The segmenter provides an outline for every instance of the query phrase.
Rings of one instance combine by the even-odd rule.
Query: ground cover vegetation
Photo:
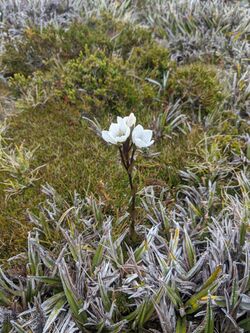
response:
[[[0,132],[0,328],[2,333],[27,332],[154,332],[175,333],[250,332],[250,256],[249,245],[250,197],[249,164],[250,160],[249,69],[249,3],[242,1],[237,2],[221,0],[211,1],[164,0],[140,1],[27,1],[0,1],[1,25]],[[136,190],[133,215],[133,231],[137,237],[131,237],[131,213],[130,190],[126,174],[120,161],[119,150],[102,139],[101,132],[119,117],[126,117],[133,112],[139,124],[153,131],[154,144],[137,155],[133,173]]]

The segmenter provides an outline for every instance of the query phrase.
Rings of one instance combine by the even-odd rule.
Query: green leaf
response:
[[[248,140],[247,147],[247,154],[246,155],[248,160],[250,160],[250,140]]]
[[[203,286],[202,286],[201,290],[205,290],[210,286],[211,286],[212,283],[215,282],[219,275],[221,274],[222,270],[222,266],[220,265],[218,265],[215,270],[207,280]]]
[[[191,307],[191,309],[187,310],[186,313],[189,314],[190,314],[198,310],[199,306],[199,302],[201,298],[207,295],[209,291],[212,292],[217,286],[219,282],[220,281],[217,281],[218,276],[221,274],[222,270],[222,268],[220,264],[206,281],[199,292],[191,297],[185,304],[185,306],[186,308]]]
[[[247,223],[243,222],[242,222],[240,226],[240,245],[243,246],[245,244],[247,231]]]
[[[44,284],[52,286],[56,286],[58,287],[62,285],[61,282],[60,278],[56,277],[52,278],[53,277],[41,276],[31,276],[29,277],[39,282],[43,282]]]
[[[22,296],[22,290],[21,290],[9,279],[7,277],[4,273],[0,267],[0,285],[4,290],[9,292],[11,294],[15,296]],[[1,294],[0,296],[1,298]],[[18,289],[20,290],[17,290]],[[2,295],[3,297],[3,294]]]
[[[177,290],[174,289],[174,288],[167,285],[165,287],[167,295],[175,307],[177,309],[181,309],[179,308],[183,306],[183,305],[182,301]]]
[[[187,331],[186,321],[186,317],[182,317],[184,318],[178,318],[176,328],[176,333],[186,333]]]
[[[233,282],[232,286],[231,299],[231,305],[232,309],[233,309],[238,300],[238,287],[237,283],[238,283],[236,278],[234,278],[232,284]]]
[[[97,248],[94,256],[92,262],[92,272],[94,272],[95,267],[97,267],[101,262],[103,258],[104,246],[104,244],[102,243],[100,243]]]
[[[245,333],[250,332],[250,317],[249,317],[245,319],[244,319],[239,322],[239,326],[243,329]]]
[[[211,297],[209,296],[207,304],[206,322],[205,327],[205,333],[214,333],[214,319],[212,307],[211,302]]]
[[[74,291],[73,284],[69,275],[65,262],[63,262],[59,267],[59,271],[61,280],[65,294],[66,299],[67,299],[71,311],[80,327],[82,328],[87,319],[87,315],[86,314],[82,309],[83,306],[82,301],[78,300],[76,295]]]
[[[147,321],[151,318],[153,313],[155,310],[155,304],[158,304],[160,301],[162,297],[164,292],[164,288],[161,288],[151,299],[147,300],[144,301],[139,307],[137,316],[136,321],[138,325],[138,326],[142,328]]]
[[[124,320],[131,321],[132,321],[137,317],[139,310],[138,306],[135,310],[128,315],[124,317]]]
[[[105,311],[108,312],[109,312],[112,304],[111,305],[110,297],[109,297],[107,292],[100,277],[98,277],[99,290],[100,290],[101,297]]]
[[[64,299],[65,299],[65,295],[64,291],[60,291],[62,292],[57,293],[52,296],[48,298],[42,303],[42,307],[45,313],[49,312],[52,309],[59,300]]]
[[[184,230],[184,245],[187,258],[190,270],[195,264],[196,262],[196,256],[194,247],[190,238],[185,228]]]
[[[0,290],[0,304],[6,306],[10,306],[12,303],[9,298],[9,296],[8,298],[4,292]]]
[[[58,301],[50,313],[50,314],[46,322],[44,327],[43,332],[44,333],[48,332],[48,330],[53,323],[54,323],[58,316],[61,311],[62,310],[66,300],[63,298]]]
[[[141,258],[143,254],[147,251],[148,247],[147,241],[143,241],[143,243],[135,250],[134,254],[136,262],[138,262]]]

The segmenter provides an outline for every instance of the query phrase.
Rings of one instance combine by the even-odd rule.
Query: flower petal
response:
[[[139,148],[143,148],[144,146],[144,142],[139,138],[135,137],[133,142],[134,142],[135,145]]]
[[[151,138],[152,140],[153,131],[148,129],[146,130],[144,130],[143,133],[143,138],[146,142],[150,142]]]
[[[123,135],[117,136],[116,137],[116,141],[119,142],[125,142],[128,138],[130,134],[130,128],[126,126],[126,129],[123,133]]]
[[[136,118],[134,114],[135,113],[132,113],[128,116],[124,117],[124,119],[127,125],[130,127],[134,126],[136,122]]]
[[[151,146],[154,142],[154,140],[150,140],[152,141],[148,142],[147,147]]]
[[[115,144],[118,142],[111,136],[109,131],[103,130],[102,133],[102,137],[105,141],[110,143]]]
[[[120,123],[124,122],[124,118],[118,116],[117,118],[117,122],[119,126],[120,124]]]
[[[109,132],[113,132],[114,133],[118,131],[119,129],[119,125],[116,123],[111,123],[110,127],[109,128]]]
[[[137,125],[134,129],[132,133],[132,140],[134,143],[134,139],[137,137],[141,136],[143,132],[143,127],[141,125]]]

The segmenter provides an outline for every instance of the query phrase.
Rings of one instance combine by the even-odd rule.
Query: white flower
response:
[[[144,129],[141,125],[137,125],[134,129],[132,133],[132,140],[135,145],[139,148],[144,148],[148,147],[154,143],[154,140],[151,140],[152,138],[153,133],[152,130]]]
[[[117,123],[112,123],[110,126],[108,131],[106,130],[102,131],[102,138],[107,142],[114,144],[122,143],[126,141],[130,134],[130,129],[126,123],[125,120],[119,117],[117,119]]]
[[[125,121],[128,127],[129,126],[130,128],[134,126],[136,122],[136,118],[134,114],[135,113],[131,113],[130,115],[123,118]]]

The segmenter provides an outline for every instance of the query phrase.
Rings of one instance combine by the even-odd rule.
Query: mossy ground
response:
[[[36,148],[32,168],[43,166],[39,171],[39,179],[31,186],[6,200],[5,186],[1,184],[0,189],[1,258],[14,254],[25,246],[26,234],[30,226],[28,222],[27,210],[34,211],[43,198],[41,186],[47,182],[69,201],[74,190],[83,195],[93,195],[103,200],[106,211],[118,216],[127,209],[129,190],[126,175],[120,165],[116,147],[108,146],[89,128],[89,124],[81,119],[81,111],[86,112],[89,117],[95,116],[103,128],[108,127],[110,122],[118,114],[126,115],[133,111],[143,125],[154,129],[156,119],[164,110],[164,106],[171,97],[187,102],[193,99],[195,106],[188,102],[184,109],[188,118],[198,110],[204,116],[215,111],[222,98],[222,90],[216,74],[216,67],[198,63],[177,67],[170,59],[166,49],[156,44],[150,31],[112,20],[106,17],[101,20],[92,19],[86,24],[74,24],[67,31],[48,28],[41,33],[31,27],[26,31],[22,40],[15,47],[8,43],[3,60],[7,75],[12,75],[11,91],[25,110],[9,118],[6,136],[12,145],[22,145],[31,150]],[[174,193],[180,181],[179,171],[187,169],[195,159],[202,161],[202,157],[197,156],[197,146],[204,136],[205,127],[192,116],[192,129],[185,134],[178,132],[170,137],[164,137],[157,140],[152,150],[156,156],[138,156],[138,167],[136,177],[139,189],[146,185],[168,186],[170,193]],[[158,91],[159,85],[164,75],[170,69],[170,81],[163,93]],[[1,183],[8,177],[6,173],[0,172]],[[48,100],[43,95],[47,88],[51,94]],[[229,132],[229,142],[233,138]]]
[[[56,105],[52,104],[38,110],[31,109],[12,117],[9,123],[9,128],[6,134],[17,145],[23,144],[27,148],[31,150],[36,149],[32,169],[43,165],[39,172],[39,179],[30,187],[6,200],[6,194],[1,184],[1,210],[2,242],[1,253],[5,254],[8,252],[15,253],[20,247],[25,246],[25,239],[27,231],[30,227],[28,220],[27,210],[36,211],[35,207],[44,199],[40,186],[46,183],[51,185],[69,201],[72,199],[72,194],[76,191],[82,195],[93,195],[102,199],[105,203],[105,212],[119,215],[127,210],[129,190],[126,175],[119,162],[119,157],[115,147],[106,146],[103,142],[89,127],[87,122],[81,120],[78,110],[73,107],[69,108],[64,105]],[[146,157],[142,158],[138,156],[138,171],[136,175],[139,189],[145,185],[158,185],[162,187],[167,185],[174,189],[177,185],[179,177],[178,173],[179,169],[183,169],[188,162],[189,153],[200,139],[200,130],[197,128],[188,135],[164,142],[159,142],[154,148],[155,152],[161,151],[160,155],[154,158]],[[1,173],[1,181],[5,180],[6,174]]]

